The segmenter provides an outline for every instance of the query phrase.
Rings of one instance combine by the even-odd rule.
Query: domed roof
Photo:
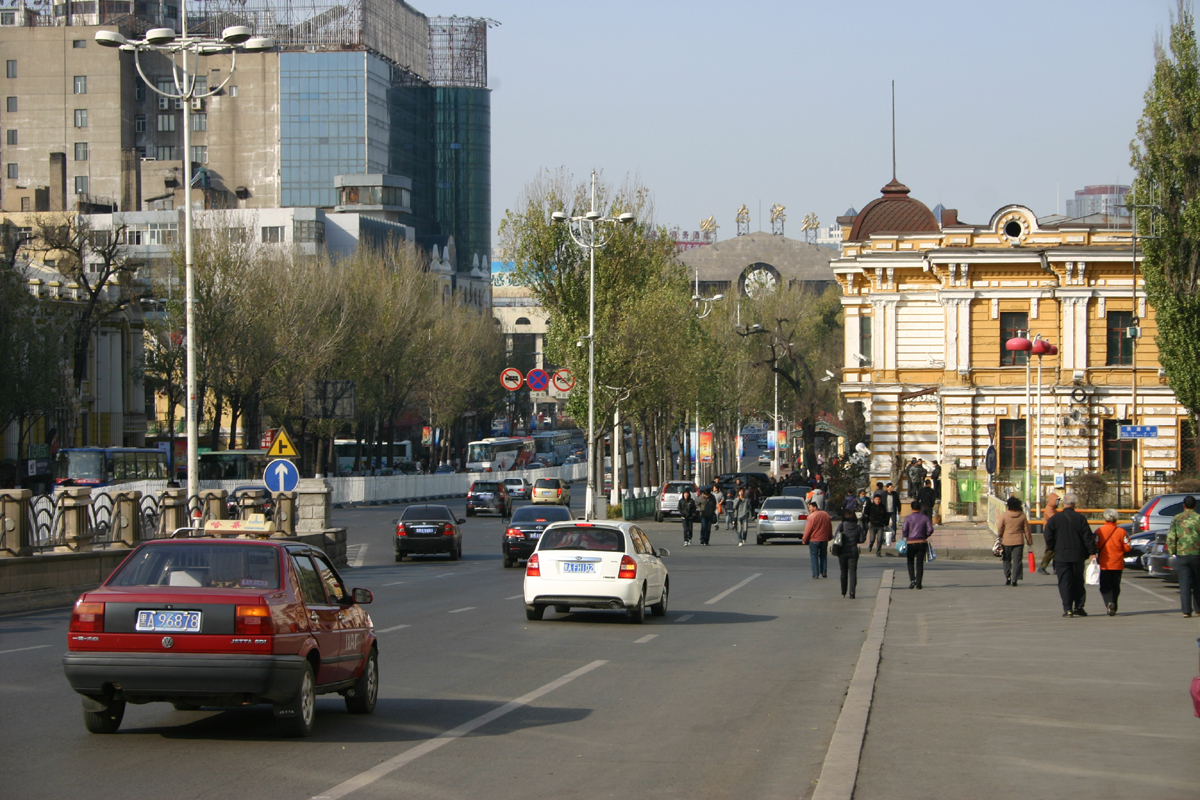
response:
[[[856,216],[849,241],[864,241],[873,234],[884,234],[938,232],[940,227],[933,213],[921,202],[908,196],[911,189],[894,179],[881,189],[883,196],[872,201]]]

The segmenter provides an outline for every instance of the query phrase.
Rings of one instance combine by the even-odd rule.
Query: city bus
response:
[[[336,459],[336,475],[343,476],[372,475],[371,456],[375,453],[375,469],[399,469],[400,464],[412,461],[412,444],[410,440],[403,440],[390,444],[392,456],[388,459],[389,443],[374,444],[366,441],[362,442],[361,451],[356,439],[334,439],[334,455]],[[354,469],[356,457],[359,457],[359,470]]]
[[[532,438],[535,440],[537,460],[549,466],[560,466],[566,458],[570,456],[574,450],[571,433],[567,431],[544,431],[535,433]]]
[[[165,451],[151,448],[93,447],[59,449],[56,454],[54,477],[55,486],[106,486],[141,480],[164,480],[168,478],[167,455]]]
[[[270,460],[267,455],[267,450],[259,449],[255,450],[236,450],[203,452],[198,455],[198,468],[199,480],[229,480],[262,481],[265,467]]]
[[[503,437],[494,437],[468,443],[467,470],[475,472],[497,472],[523,468],[527,464],[535,461],[536,447],[534,440],[528,437],[515,438]]]

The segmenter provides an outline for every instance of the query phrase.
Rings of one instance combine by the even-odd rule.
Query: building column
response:
[[[961,301],[955,297],[951,299],[943,299],[945,340],[944,346],[945,362],[945,371],[956,371],[958,367],[958,346],[959,308]]]

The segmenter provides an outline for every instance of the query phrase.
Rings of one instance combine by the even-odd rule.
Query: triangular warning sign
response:
[[[273,458],[289,458],[298,457],[298,452],[291,440],[285,428],[281,427],[275,436],[272,444],[266,456]]]

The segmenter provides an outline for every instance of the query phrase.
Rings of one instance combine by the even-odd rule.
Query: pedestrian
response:
[[[849,489],[846,492],[843,502],[843,506],[842,510],[845,511],[856,512],[856,498],[853,490]]]
[[[933,487],[935,491],[937,504],[940,504],[942,490],[941,485],[941,479],[942,469],[938,461],[933,460],[933,468],[929,476],[932,480]]]
[[[917,499],[921,507],[922,513],[932,519],[932,511],[936,501],[936,494],[930,479],[925,479],[924,486],[920,488],[917,495]]]
[[[811,502],[815,504],[819,510],[825,511],[826,500],[824,491],[819,487],[814,487],[810,495]]]
[[[1042,525],[1043,537],[1045,534],[1046,527],[1052,517],[1057,513],[1058,496],[1053,490],[1048,493],[1043,511],[1042,520]],[[1045,575],[1049,575],[1047,568],[1052,562],[1054,554],[1053,549],[1046,545],[1039,567],[1038,572]]]
[[[818,472],[815,477],[813,485],[814,489],[820,490],[823,494],[827,494],[828,490],[828,485],[822,474]]]
[[[1116,524],[1118,512],[1111,508],[1104,511],[1104,523],[1096,531],[1096,544],[1100,573],[1100,592],[1109,616],[1116,616],[1121,586],[1121,580],[1125,564],[1125,556],[1132,548],[1125,531]]]
[[[828,514],[817,507],[816,503],[810,500],[808,504],[809,511],[802,543],[809,545],[812,568],[812,575],[814,579],[827,577],[827,553],[828,543],[832,536],[831,520]]]
[[[877,493],[872,499],[871,503],[867,508],[866,515],[869,537],[867,541],[868,545],[868,552],[875,551],[877,557],[882,557],[882,550],[884,546],[885,532],[891,520],[891,516],[888,512],[885,504],[883,495]]]
[[[739,547],[744,545],[746,540],[749,520],[752,515],[751,503],[747,497],[744,489],[738,489],[737,498],[733,501],[731,513],[735,522],[735,528],[739,541]]]
[[[1196,511],[1196,497],[1189,495],[1183,500],[1184,510],[1174,518],[1167,535],[1165,552],[1176,557],[1176,570],[1179,580],[1181,608],[1184,617],[1191,617],[1194,610],[1200,613],[1200,515]]]
[[[900,526],[900,521],[901,499],[899,493],[894,486],[892,482],[885,483],[886,498],[886,502],[890,518],[890,526],[893,532],[898,531]]]
[[[741,496],[740,481],[738,481],[725,496],[724,504],[724,508],[726,516],[726,527],[730,530],[736,530],[736,525],[735,506],[737,499]]]
[[[884,487],[884,483],[881,481],[876,481],[876,488],[872,496],[884,497],[886,494]]]
[[[714,529],[720,531],[720,518],[724,510],[725,497],[718,483],[714,481],[712,489],[712,495],[716,503],[716,510],[717,516],[714,522]]]
[[[837,532],[841,537],[837,553],[840,569],[841,592],[843,597],[855,598],[859,552],[859,544],[864,540],[863,531],[860,526],[857,518],[852,510],[845,510]]]
[[[702,494],[699,504],[700,526],[700,546],[708,546],[712,527],[717,518],[717,505],[711,490],[706,489]]]
[[[1058,581],[1059,592],[1063,607],[1063,617],[1085,616],[1086,589],[1084,578],[1085,561],[1096,556],[1095,535],[1083,514],[1075,510],[1077,497],[1069,492],[1063,499],[1063,510],[1055,514],[1045,528],[1044,536],[1047,549],[1054,551],[1053,562]]]
[[[1019,498],[1011,495],[1007,501],[1007,510],[1000,516],[997,527],[997,535],[1002,546],[1002,562],[1007,586],[1016,586],[1022,577],[1023,563],[1023,550],[1026,545],[1032,547],[1032,538],[1028,521]]]
[[[863,529],[866,530],[865,520],[866,508],[870,500],[865,489],[860,489],[855,500],[855,510],[863,524]]]
[[[697,507],[696,502],[692,499],[690,491],[685,489],[677,505],[677,509],[681,517],[683,526],[684,546],[690,546],[693,533],[693,521],[697,511]]]
[[[910,579],[910,589],[922,590],[924,567],[927,555],[928,539],[933,533],[933,527],[930,518],[922,512],[919,503],[915,501],[911,504],[912,512],[905,519],[900,535],[907,543],[906,548],[907,566]]]

